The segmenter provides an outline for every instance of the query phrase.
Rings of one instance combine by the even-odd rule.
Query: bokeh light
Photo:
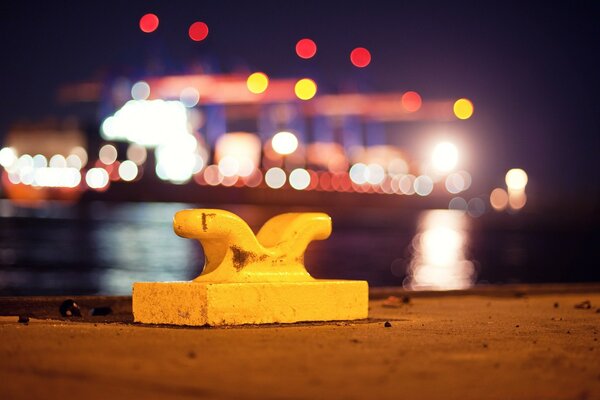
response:
[[[146,161],[147,157],[147,151],[145,147],[135,143],[131,143],[128,147],[126,154],[128,159],[132,161],[137,165],[142,165]]]
[[[194,22],[190,27],[188,33],[191,40],[198,42],[204,40],[208,36],[209,30],[207,24],[203,22]]]
[[[411,195],[415,193],[414,183],[416,178],[415,176],[409,174],[401,177],[398,183],[398,186],[401,193],[407,195]]]
[[[358,47],[353,50],[350,55],[350,59],[353,65],[359,68],[363,68],[369,65],[371,61],[371,54],[366,48],[362,47]]]
[[[77,146],[72,149],[71,148],[70,154],[73,155],[77,156],[81,161],[81,163],[82,167],[86,165],[88,161],[88,156],[87,152],[84,148],[80,146]]]
[[[116,160],[118,156],[117,150],[114,146],[110,144],[106,144],[101,147],[99,153],[99,158],[101,162],[107,165],[113,164]]]
[[[148,83],[144,81],[139,81],[134,84],[131,89],[131,97],[135,100],[147,100],[150,94],[150,87]]]
[[[290,174],[289,179],[290,186],[297,190],[304,190],[309,186],[311,182],[311,178],[309,173],[306,169],[302,168],[298,168],[293,170]]]
[[[420,196],[428,196],[432,192],[433,188],[433,181],[428,175],[422,175],[417,177],[414,181],[414,191]]]
[[[422,98],[417,92],[413,91],[408,91],[402,95],[401,102],[404,109],[408,112],[416,112],[421,108],[422,104]]]
[[[48,163],[49,167],[54,168],[66,168],[67,166],[67,162],[64,156],[60,155],[61,154],[56,154],[51,157]]]
[[[504,189],[500,188],[495,188],[490,195],[490,203],[494,210],[498,211],[502,211],[508,206],[509,198],[508,193]]]
[[[452,173],[446,177],[445,184],[446,189],[449,193],[456,194],[466,190],[471,185],[470,175],[467,175],[466,171],[462,171],[458,172]],[[469,176],[469,178],[466,177]]]
[[[523,169],[515,168],[510,170],[506,173],[505,180],[507,186],[509,190],[514,191],[519,191],[525,189],[528,181],[528,177],[526,173]]]
[[[12,147],[5,147],[0,150],[0,165],[1,165],[5,168],[7,168],[17,161],[17,155],[15,151]]]
[[[382,183],[385,178],[385,172],[384,168],[380,165],[375,163],[372,163],[367,166],[366,171],[366,181],[372,185],[378,185]]]
[[[231,177],[237,175],[239,171],[240,167],[239,163],[237,158],[232,156],[228,155],[220,159],[218,164],[219,172],[225,177]]]
[[[277,167],[273,167],[268,170],[265,174],[264,180],[268,187],[275,189],[279,189],[279,188],[283,187],[286,181],[286,174],[282,169]]]
[[[520,191],[516,192],[511,192],[509,195],[509,204],[511,209],[514,210],[519,210],[523,208],[526,204],[527,200],[527,197],[524,191]]]
[[[41,154],[36,154],[38,155],[33,156],[33,167],[36,168],[43,168],[48,166],[48,161],[45,156]]]
[[[205,180],[209,185],[214,186],[218,185],[222,182],[224,178],[222,174],[221,174],[217,165],[209,165],[204,171],[203,175]]]
[[[119,176],[122,180],[127,182],[132,181],[137,177],[138,171],[138,167],[132,160],[127,160],[122,162],[119,166],[118,170]]]
[[[247,87],[250,92],[255,94],[259,94],[263,93],[267,89],[269,82],[268,76],[261,72],[256,72],[252,74],[247,78]]]
[[[71,154],[66,157],[66,161],[67,167],[74,168],[78,170],[80,170],[83,166],[81,159],[76,155],[75,154]]]
[[[485,202],[480,198],[479,197],[475,197],[475,198],[470,199],[467,204],[467,213],[472,217],[477,218],[484,214],[486,210]]]
[[[281,131],[274,135],[271,142],[273,150],[281,155],[287,155],[291,154],[297,150],[298,146],[298,139],[293,133],[285,131]]]
[[[460,197],[455,197],[450,200],[449,204],[448,209],[457,211],[466,212],[468,207],[468,203],[467,202],[464,198]]]
[[[361,163],[357,163],[353,165],[352,166],[349,171],[349,176],[353,183],[361,185],[366,183],[366,173],[367,167],[365,164]]]
[[[307,38],[305,38],[298,41],[296,45],[296,54],[301,58],[306,59],[310,59],[315,55],[317,51],[317,47],[314,41]]]
[[[455,168],[458,162],[458,151],[457,147],[453,144],[449,142],[443,142],[436,145],[433,151],[432,156],[432,162],[435,169],[441,172],[448,172]]]
[[[109,175],[107,171],[103,168],[93,168],[87,171],[85,179],[88,186],[93,189],[101,189],[107,186],[109,182]]]
[[[315,82],[311,79],[307,78],[303,78],[296,82],[294,90],[297,97],[302,100],[308,100],[312,99],[315,95],[317,91],[317,86]]]
[[[56,168],[43,167],[35,169],[33,176],[33,180],[31,180],[31,175],[25,178],[22,183],[27,184],[28,181],[32,186],[45,187],[62,187],[73,188],[78,186],[81,181],[81,173],[75,168],[65,167],[67,168]]]
[[[158,28],[159,24],[159,19],[156,14],[150,13],[146,14],[140,18],[139,25],[140,29],[145,33],[149,33],[153,32]]]
[[[186,87],[181,91],[180,96],[180,100],[186,108],[190,108],[194,107],[198,104],[200,97],[199,91],[193,87]]]
[[[258,187],[261,183],[263,179],[263,177],[261,171],[257,169],[253,169],[255,170],[249,176],[245,177],[244,178],[244,184],[249,187]]]
[[[463,98],[457,100],[454,104],[453,109],[455,116],[460,119],[465,120],[469,118],[473,115],[474,109],[472,102],[470,100]]]

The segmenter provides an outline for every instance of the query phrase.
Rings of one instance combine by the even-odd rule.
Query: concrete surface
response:
[[[67,398],[112,399],[124,398],[349,399],[600,399],[600,292],[556,293],[497,296],[493,294],[411,297],[408,304],[397,298],[370,301],[370,319],[366,321],[217,328],[186,328],[145,326],[121,323],[90,323],[31,319],[28,323],[18,323],[16,317],[0,317],[0,399]]]

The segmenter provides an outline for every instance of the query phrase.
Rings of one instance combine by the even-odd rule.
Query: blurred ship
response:
[[[317,94],[317,83],[309,79],[271,79],[261,72],[248,75],[188,75],[153,77],[134,82],[122,78],[103,83],[90,82],[63,86],[58,93],[58,101],[73,110],[85,103],[96,121],[85,132],[72,126],[48,127],[37,125],[14,127],[7,136],[0,154],[0,163],[4,168],[2,181],[7,197],[15,201],[33,203],[49,199],[76,201],[81,198],[113,198],[121,200],[198,201],[238,202],[240,197],[249,202],[294,199],[301,204],[319,202],[331,195],[334,202],[365,194],[382,194],[397,199],[398,195],[415,198],[406,202],[446,208],[449,200],[468,190],[472,182],[471,173],[461,168],[458,147],[450,142],[437,143],[428,158],[415,157],[414,152],[391,143],[399,124],[423,124],[435,122],[458,122],[469,118],[474,109],[469,100],[423,100],[417,92],[367,94],[363,93]],[[454,204],[466,208],[467,200],[461,198]],[[304,192],[325,192],[315,197]]]

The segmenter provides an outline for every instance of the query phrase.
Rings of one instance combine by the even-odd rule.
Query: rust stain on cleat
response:
[[[192,281],[180,282],[138,282],[133,285],[133,307],[134,321],[143,323],[187,325],[223,325],[300,322],[305,321],[349,320],[366,318],[368,314],[368,286],[366,281],[330,280],[319,280],[310,276],[303,264],[305,249],[314,240],[325,240],[331,233],[331,217],[322,213],[290,213],[278,215],[267,221],[256,235],[240,217],[227,211],[214,209],[193,209],[176,212],[173,223],[175,233],[181,237],[198,240],[203,247],[206,261],[202,273]]]

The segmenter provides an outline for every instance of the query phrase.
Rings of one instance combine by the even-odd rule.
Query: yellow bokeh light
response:
[[[303,78],[298,81],[295,86],[295,93],[298,98],[302,100],[308,100],[314,97],[317,91],[317,87],[316,83],[312,80],[308,78]]]
[[[252,74],[247,78],[247,86],[249,91],[255,94],[261,94],[267,89],[269,82],[267,75],[261,72],[256,72]]]
[[[507,186],[510,191],[519,191],[524,190],[526,186],[528,181],[528,177],[526,173],[523,169],[515,168],[510,170],[506,173],[505,180]]]
[[[461,98],[454,103],[453,110],[456,117],[460,119],[465,120],[469,118],[473,115],[474,109],[472,102],[469,99]]]

